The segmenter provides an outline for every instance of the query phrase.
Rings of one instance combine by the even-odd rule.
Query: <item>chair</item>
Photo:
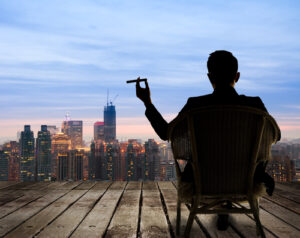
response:
[[[177,175],[178,189],[176,233],[179,235],[180,231],[180,211],[182,202],[187,202],[190,213],[188,219],[184,235],[188,237],[196,214],[207,214],[252,213],[255,219],[257,231],[257,235],[265,236],[259,217],[258,191],[262,184],[254,184],[254,175],[256,167],[260,162],[268,160],[270,156],[271,145],[279,140],[280,136],[280,131],[275,121],[268,113],[254,108],[242,106],[210,106],[191,110],[179,117],[170,124],[169,131],[169,138],[174,156]],[[180,167],[179,160],[190,161],[193,171],[194,183],[186,183],[181,181],[182,171]],[[235,206],[230,209],[220,205],[229,201]],[[250,208],[247,208],[239,204],[243,201],[248,201]]]

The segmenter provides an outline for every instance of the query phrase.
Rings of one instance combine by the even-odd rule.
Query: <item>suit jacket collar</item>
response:
[[[213,92],[212,95],[215,96],[227,96],[225,97],[232,96],[239,96],[235,89],[233,88],[235,87],[229,86],[225,86],[223,87],[216,87]]]

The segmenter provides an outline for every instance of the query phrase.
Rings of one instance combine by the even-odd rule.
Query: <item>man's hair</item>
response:
[[[208,72],[212,75],[215,81],[215,83],[232,83],[238,70],[238,62],[236,58],[231,54],[233,53],[223,50],[219,50],[210,54],[207,63]]]

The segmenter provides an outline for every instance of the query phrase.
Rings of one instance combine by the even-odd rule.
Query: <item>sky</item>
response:
[[[25,124],[30,124],[36,135],[42,124],[60,126],[68,111],[72,120],[83,120],[84,125],[83,130],[85,140],[90,141],[93,136],[93,122],[103,120],[103,108],[107,102],[107,97],[116,105],[117,117],[117,137],[121,140],[132,138],[158,138],[144,115],[145,109],[141,101],[136,98],[134,84],[126,84],[126,80],[134,79],[139,76],[148,78],[153,103],[168,121],[172,120],[184,105],[189,97],[212,93],[212,89],[207,77],[206,61],[211,52],[222,49],[230,51],[236,56],[239,62],[240,79],[236,86],[237,93],[249,96],[260,96],[269,112],[277,121],[282,131],[283,138],[300,138],[300,2],[296,0],[268,1],[202,1],[166,0],[138,1],[64,0],[29,0],[25,1],[11,0],[1,0],[0,5],[0,141],[15,140],[18,131],[22,131]]]

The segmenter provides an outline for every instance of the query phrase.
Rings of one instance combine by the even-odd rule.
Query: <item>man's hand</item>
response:
[[[152,104],[151,99],[149,86],[146,80],[145,82],[146,88],[142,88],[140,85],[140,77],[137,78],[136,87],[136,96],[144,103],[146,107],[151,105]]]

